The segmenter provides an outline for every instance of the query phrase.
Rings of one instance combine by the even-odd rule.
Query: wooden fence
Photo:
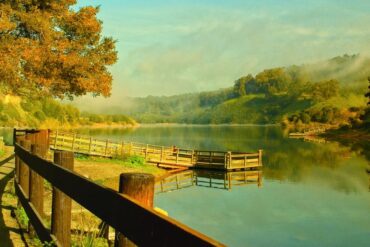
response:
[[[14,130],[15,141],[16,172],[15,185],[16,193],[29,218],[34,230],[42,242],[52,242],[54,246],[70,246],[62,236],[70,235],[70,230],[66,221],[70,221],[70,218],[61,216],[70,214],[64,204],[60,204],[62,195],[69,197],[94,214],[107,224],[114,228],[136,244],[142,246],[223,246],[222,244],[168,217],[162,215],[151,208],[140,204],[126,195],[101,186],[79,175],[71,170],[67,163],[73,164],[73,153],[65,151],[58,151],[53,163],[43,158],[45,150],[40,148],[45,140],[46,131],[24,131],[25,135],[18,135],[22,132]],[[40,203],[44,199],[37,191],[38,186],[44,183],[42,179],[46,179],[53,186],[53,204],[51,230],[46,226],[43,220],[44,213]],[[54,192],[64,192],[58,195]],[[55,205],[60,205],[57,211]]]
[[[138,155],[144,157],[147,162],[155,163],[159,164],[201,168],[228,170],[237,170],[248,169],[262,166],[262,149],[255,153],[238,152],[206,151],[186,149],[175,147],[162,146],[131,142],[116,142],[109,140],[101,140],[72,133],[57,131],[50,132],[50,145],[52,149],[59,150],[65,150],[72,151],[76,153],[108,157],[122,157],[132,155]]]

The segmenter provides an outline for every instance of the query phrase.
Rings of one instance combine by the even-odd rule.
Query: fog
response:
[[[231,1],[188,1],[184,2],[174,1],[159,1],[155,3],[140,1],[134,3],[127,1],[82,1],[80,5],[88,4],[101,5],[100,18],[103,22],[104,34],[116,38],[119,62],[110,68],[114,78],[113,82],[112,97],[106,98],[86,96],[77,99],[73,102],[82,109],[97,111],[114,106],[130,105],[129,97],[137,97],[169,95],[215,90],[231,86],[234,80],[249,73],[255,74],[266,68],[316,63],[319,68],[330,65],[322,61],[344,54],[360,54],[364,57],[370,55],[370,31],[368,27],[370,20],[368,13],[370,2],[352,1],[317,0],[308,2],[303,6],[301,1],[248,1],[229,0]],[[358,73],[358,67],[363,66],[363,60],[358,59],[345,71],[336,71],[339,78],[344,78],[350,73]]]

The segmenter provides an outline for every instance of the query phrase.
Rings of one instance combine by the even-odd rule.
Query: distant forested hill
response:
[[[82,113],[75,107],[69,104],[63,104],[56,100],[50,97],[42,97],[30,98],[17,96],[1,93],[0,89],[0,127],[30,127],[53,128],[59,128],[76,127],[82,125],[122,125],[133,126],[137,123],[133,119],[127,116],[120,114],[106,115],[108,114],[93,114],[84,112]]]
[[[150,96],[143,98],[132,98],[128,107],[116,107],[117,111],[131,116],[139,122],[144,123],[184,123],[207,124],[243,124],[248,123],[255,124],[278,123],[283,121],[296,124],[315,122],[321,123],[340,124],[356,120],[366,102],[364,95],[367,89],[367,78],[370,74],[370,58],[359,55],[344,55],[313,64],[266,69],[255,75],[248,74],[237,79],[230,87],[214,91],[165,97],[158,97]]]

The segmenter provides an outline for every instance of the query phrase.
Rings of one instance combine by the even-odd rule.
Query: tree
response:
[[[286,71],[284,68],[275,68],[273,69],[268,69],[263,71],[256,75],[256,79],[257,83],[263,90],[266,95],[269,95],[285,93],[288,91],[289,86],[292,82],[292,78],[290,76]]]
[[[313,99],[317,101],[321,101],[329,99],[338,95],[339,93],[339,82],[336,80],[330,80],[326,81],[319,82],[312,84],[312,85],[310,89],[312,96]]]
[[[32,89],[33,95],[36,88],[38,93],[55,96],[60,98],[77,96],[89,93],[106,96],[110,95],[112,76],[106,67],[115,63],[117,59],[117,54],[115,48],[115,42],[111,37],[101,37],[102,24],[96,16],[100,8],[88,6],[77,9],[72,7],[77,0],[61,0],[57,1],[49,0],[1,0],[0,6],[0,84],[4,92],[22,95],[28,95]]]
[[[368,99],[367,105],[370,105],[370,77],[368,77],[369,86],[368,87],[369,91],[365,94],[365,97],[369,98]]]
[[[234,94],[239,97],[246,95],[246,91],[244,78],[243,77],[235,81],[234,86]]]

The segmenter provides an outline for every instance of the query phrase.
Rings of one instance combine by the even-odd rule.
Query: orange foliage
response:
[[[16,1],[3,1],[0,6],[0,84],[4,90],[16,94],[28,93],[36,89],[40,93],[45,93],[62,98],[66,96],[83,95],[87,93],[109,96],[111,89],[112,77],[106,67],[113,64],[117,61],[117,53],[115,49],[115,42],[112,38],[101,37],[101,23],[96,16],[99,9],[94,7],[86,7],[75,10],[70,7],[77,2],[73,0],[65,0],[53,1],[37,0],[31,1],[20,0]]]

